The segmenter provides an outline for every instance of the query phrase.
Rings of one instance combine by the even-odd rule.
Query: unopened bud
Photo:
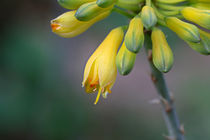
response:
[[[191,21],[207,29],[210,29],[210,10],[202,10],[190,7],[185,7],[187,8],[184,8],[181,12],[185,19],[189,21]]]
[[[91,3],[82,4],[84,5],[80,6],[75,15],[76,18],[81,21],[88,21],[103,13],[107,11],[111,11],[109,10],[113,7],[106,8],[102,8],[97,5],[96,2],[89,2]]]
[[[206,55],[210,55],[210,33],[204,32],[206,31],[199,30],[201,39],[201,42],[197,43],[187,42],[192,49],[202,54]]]
[[[125,36],[125,43],[128,50],[134,53],[138,53],[139,51],[142,47],[144,43],[144,37],[143,24],[141,18],[138,16],[137,16],[133,18],[130,22],[128,30]]]
[[[171,29],[173,31],[181,38],[186,41],[190,41],[191,42],[196,43],[200,42],[200,35],[198,29],[195,25],[188,23],[182,21],[175,17],[169,17],[165,18],[165,20],[167,27]]]
[[[142,21],[145,28],[148,29],[149,29],[154,26],[157,22],[157,18],[155,12],[153,8],[149,6],[145,6],[142,8],[141,17]]]
[[[122,8],[133,11],[140,11],[141,8],[140,3],[144,2],[144,0],[117,0],[117,1],[116,5]]]
[[[158,28],[153,28],[151,37],[152,39],[152,54],[153,62],[155,66],[159,71],[164,72],[168,72],[171,68],[173,65],[173,54],[171,49],[168,44],[165,36],[163,32]]]
[[[136,54],[131,52],[126,48],[125,43],[124,42],[123,44],[119,51],[117,55],[116,62],[117,68],[120,74],[123,75],[128,75],[130,73],[134,66],[136,58]]]
[[[100,7],[105,8],[109,7],[110,6],[116,2],[116,0],[97,0],[96,4]]]

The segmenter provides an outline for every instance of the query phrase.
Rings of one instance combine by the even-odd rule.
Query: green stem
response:
[[[130,19],[132,19],[135,15],[135,14],[127,12],[127,11],[120,9],[122,8],[114,7],[113,10],[114,11],[129,18]]]
[[[164,75],[153,65],[151,52],[152,48],[151,33],[147,32],[146,35],[145,46],[148,56],[149,61],[151,68],[152,73],[151,74],[152,80],[157,90],[162,102],[163,112],[164,119],[166,123],[169,135],[168,139],[171,140],[184,140],[184,136],[183,133],[184,133],[181,126],[175,109],[174,102],[168,89],[164,78]]]

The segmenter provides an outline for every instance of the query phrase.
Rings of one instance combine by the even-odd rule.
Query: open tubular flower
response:
[[[210,55],[210,1],[208,0],[58,0],[59,4],[66,9],[74,10],[65,13],[53,20],[51,22],[52,31],[60,36],[68,38],[74,37],[84,32],[95,23],[109,16],[112,12],[116,12],[125,16],[131,19],[129,24],[117,28],[111,31],[110,33],[89,59],[86,65],[84,73],[83,84],[87,93],[92,93],[98,90],[98,95],[95,103],[97,103],[101,94],[106,97],[115,82],[117,73],[117,67],[120,75],[126,75],[130,73],[134,66],[138,54],[143,46],[145,34],[151,36],[152,46],[152,62],[157,69],[162,72],[167,72],[172,68],[174,59],[172,51],[169,46],[164,33],[161,29],[161,26],[168,28],[174,32],[194,50],[205,55]],[[118,51],[119,45],[123,46]]]
[[[98,101],[101,93],[105,99],[107,95],[107,93],[111,93],[111,89],[114,84],[117,75],[116,60],[117,51],[119,47],[123,40],[124,32],[121,26],[117,28],[112,30],[106,38],[96,50],[93,54],[89,59],[86,65],[84,72],[83,85],[85,88],[87,93],[91,93],[97,91],[98,91],[98,95],[95,103],[96,105]]]

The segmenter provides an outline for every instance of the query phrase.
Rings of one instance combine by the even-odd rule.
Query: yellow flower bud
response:
[[[97,0],[96,4],[100,7],[105,8],[109,7],[110,6],[116,2],[116,0]]]
[[[136,54],[129,51],[126,47],[125,43],[124,42],[123,44],[119,51],[117,55],[116,62],[117,67],[120,74],[123,75],[128,75],[130,73],[134,66],[136,58]]]
[[[83,82],[82,83],[85,88],[87,93],[92,93],[98,91],[98,95],[96,99],[95,103],[96,105],[102,92],[103,97],[106,97],[108,93],[111,93],[111,89],[115,82],[117,74],[116,59],[117,51],[119,47],[123,40],[124,34],[122,27],[119,27],[112,30],[101,44],[89,59],[85,67],[84,74]]]
[[[80,6],[75,15],[75,16],[78,20],[83,21],[88,21],[95,18],[97,16],[103,13],[111,10],[113,6],[111,6],[107,8],[102,8],[97,5],[96,2],[93,2],[89,3],[83,4],[81,7]]]
[[[189,21],[191,21],[207,29],[210,29],[210,10],[202,10],[190,7],[185,7],[187,8],[184,8],[181,12],[185,19]]]
[[[67,9],[70,9],[71,10],[79,8],[79,6],[80,6],[85,3],[90,2],[96,1],[94,0],[58,0],[58,3],[63,7]]]
[[[200,42],[200,35],[197,27],[196,26],[189,23],[184,22],[175,17],[168,17],[166,18],[165,19],[165,20],[167,27],[171,29],[173,31],[181,38],[186,41],[188,41],[196,43]]]
[[[109,11],[107,12],[105,12],[97,16],[93,19],[87,22],[80,21],[76,19],[74,15],[75,15],[76,11],[70,11],[65,13],[53,20],[51,22],[52,31],[58,35],[62,37],[69,38],[74,37],[82,33],[88,29],[91,26],[95,23],[107,17],[110,13]]]
[[[210,53],[210,33],[204,32],[206,31],[199,30],[201,39],[201,42],[197,43],[187,42],[191,48],[200,53],[205,55],[209,55]]]
[[[141,17],[142,21],[145,28],[148,29],[149,29],[154,26],[157,22],[157,18],[155,12],[153,8],[149,6],[145,6],[142,8]]]
[[[144,0],[117,0],[117,1],[116,5],[122,8],[133,11],[138,11],[142,8],[138,5],[142,2],[144,2]]]
[[[143,24],[141,18],[138,16],[137,16],[133,18],[130,22],[128,30],[125,36],[125,42],[127,49],[134,53],[140,52],[139,51],[142,47],[144,43],[144,37]]]
[[[161,30],[157,28],[153,28],[151,37],[152,41],[152,54],[153,62],[156,68],[162,72],[168,72],[171,68],[173,64],[173,54],[170,47],[169,46],[167,42],[166,38],[164,34]]]

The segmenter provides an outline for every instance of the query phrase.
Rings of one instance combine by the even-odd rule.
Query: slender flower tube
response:
[[[95,103],[96,105],[99,100],[101,94],[102,92],[103,97],[106,98],[108,93],[111,93],[111,89],[115,82],[117,74],[116,59],[117,51],[119,47],[123,40],[124,32],[122,27],[119,27],[112,30],[101,44],[89,59],[85,67],[84,74],[84,76],[82,84],[85,88],[87,93],[92,93],[98,90],[98,94]]]
[[[58,0],[58,3],[63,7],[67,9],[73,10],[76,9],[83,4],[88,2],[92,2],[96,0]]]
[[[52,31],[58,35],[65,38],[69,38],[74,37],[84,32],[91,26],[97,22],[107,17],[110,13],[110,11],[105,12],[97,16],[91,20],[86,22],[82,21],[80,21],[74,16],[76,12],[77,11],[70,11],[65,13],[53,20],[51,22]]]
[[[190,7],[185,7],[187,8],[184,8],[181,12],[185,19],[189,21],[191,21],[207,29],[210,29],[210,10],[203,10]]]

